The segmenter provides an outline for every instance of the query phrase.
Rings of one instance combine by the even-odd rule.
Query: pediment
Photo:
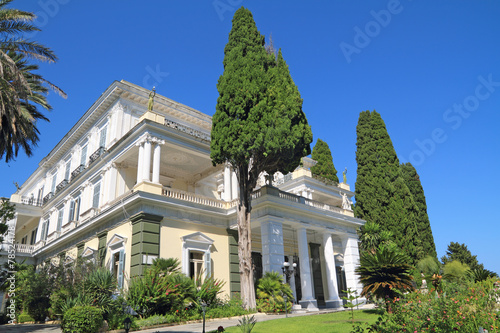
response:
[[[83,252],[82,253],[82,257],[91,257],[95,254],[96,250],[92,248],[87,246]]]
[[[107,247],[113,249],[117,248],[122,247],[125,245],[127,239],[126,237],[115,234],[114,234],[108,242],[107,245]]]
[[[215,241],[212,239],[200,232],[196,232],[196,233],[191,234],[181,237],[182,241],[184,242],[188,242],[201,244],[212,245]]]

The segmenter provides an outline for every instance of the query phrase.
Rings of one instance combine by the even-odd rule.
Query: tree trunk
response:
[[[256,302],[253,275],[252,260],[251,255],[252,251],[251,246],[251,228],[250,219],[251,189],[247,191],[248,187],[240,181],[240,195],[237,214],[238,232],[238,244],[239,266],[241,293],[243,304],[246,310],[256,308]]]

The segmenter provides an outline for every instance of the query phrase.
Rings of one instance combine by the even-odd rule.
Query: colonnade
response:
[[[148,182],[152,182],[158,184],[160,183],[160,171],[161,151],[161,147],[166,141],[147,135],[136,144],[139,148],[138,160],[137,179],[137,184],[145,181]],[[151,174],[151,160],[152,150],[153,152],[153,158],[152,177]]]

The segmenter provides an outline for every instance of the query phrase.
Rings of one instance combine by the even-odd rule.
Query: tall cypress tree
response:
[[[219,92],[215,113],[212,119],[211,144],[211,156],[213,164],[230,163],[237,176],[239,191],[237,211],[239,269],[243,304],[247,309],[256,307],[251,256],[251,230],[250,226],[251,194],[256,185],[259,174],[265,170],[269,175],[279,170],[285,173],[292,171],[299,165],[301,157],[310,154],[310,144],[312,140],[312,133],[302,109],[302,100],[280,51],[276,55],[267,53],[264,47],[264,38],[258,31],[250,11],[242,7],[235,12],[232,29],[224,51],[224,71],[216,85]]]
[[[312,151],[312,158],[318,163],[311,168],[311,173],[327,179],[331,180],[336,183],[340,182],[337,175],[337,171],[334,166],[331,151],[327,143],[318,138],[317,142]]]
[[[355,189],[356,204],[353,211],[357,217],[380,224],[382,230],[391,231],[394,235],[394,242],[409,255],[413,262],[424,256],[416,222],[418,211],[410,191],[402,178],[398,159],[384,122],[377,112],[364,111],[360,115],[357,128],[357,145],[356,160],[358,165]]]
[[[418,208],[418,214],[416,218],[417,221],[418,233],[422,242],[423,251],[428,255],[435,257],[437,256],[435,246],[434,240],[427,211],[426,199],[424,193],[418,173],[411,163],[408,163],[400,165],[402,175],[411,193]]]

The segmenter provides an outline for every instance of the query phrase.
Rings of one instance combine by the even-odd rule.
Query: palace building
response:
[[[192,277],[209,275],[225,281],[224,293],[229,294],[240,291],[236,225],[238,186],[230,165],[212,165],[210,150],[211,117],[189,107],[159,95],[154,98],[154,111],[147,111],[150,91],[125,81],[114,81],[42,161],[36,170],[10,198],[16,207],[16,217],[9,225],[15,226],[16,260],[38,265],[63,260],[69,263],[79,257],[96,259],[115,274],[119,288],[127,288],[130,278],[141,274],[155,258],[179,258],[184,274]],[[359,261],[357,230],[365,221],[355,218],[349,204],[353,194],[347,184],[332,185],[313,177],[309,169],[316,162],[305,157],[301,166],[288,175],[262,176],[252,196],[251,226],[254,273],[256,280],[267,271],[281,272],[285,262],[298,264],[289,281],[298,304],[311,311],[324,307],[341,307],[342,290],[352,289],[361,292],[361,285],[354,271]],[[8,246],[4,244],[0,253],[4,259]]]

